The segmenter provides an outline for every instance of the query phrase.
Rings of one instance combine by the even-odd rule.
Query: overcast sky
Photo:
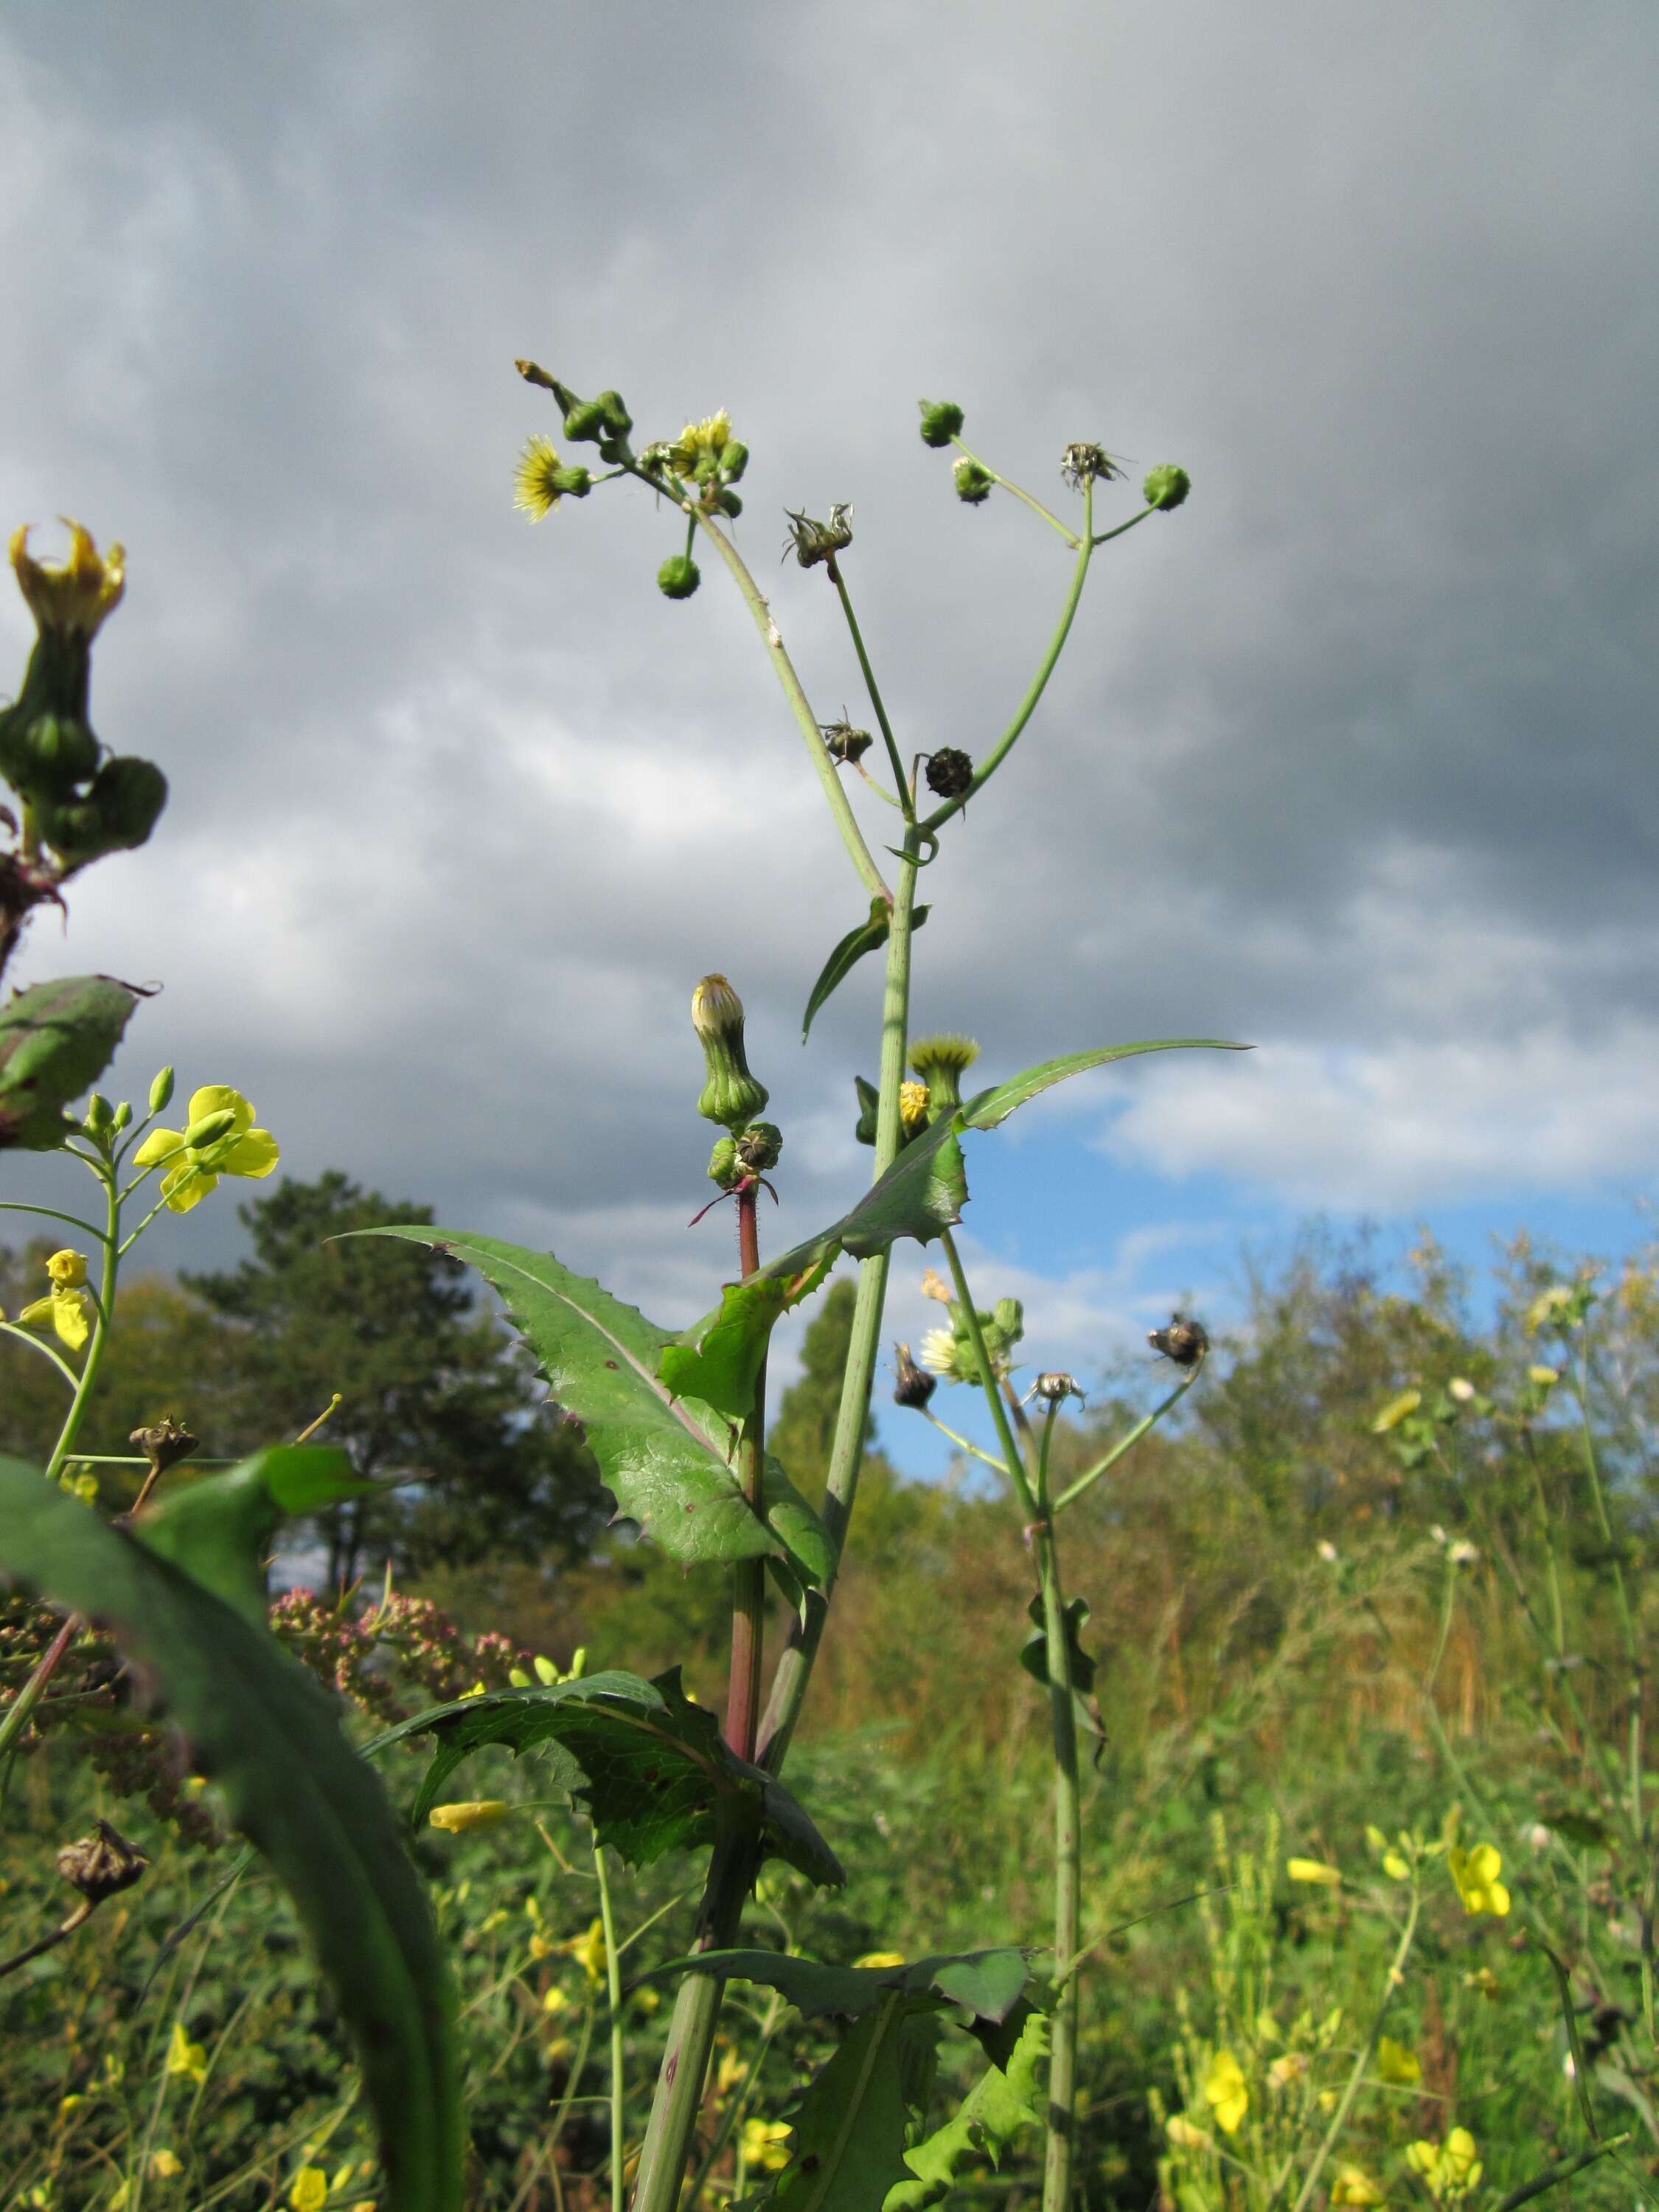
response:
[[[732,976],[787,1142],[780,1238],[842,1209],[868,1170],[850,1140],[852,1072],[875,1073],[878,964],[842,989],[801,1049],[799,1012],[824,953],[865,907],[746,614],[720,576],[677,605],[653,581],[679,532],[637,486],[614,484],[531,528],[511,506],[514,455],[556,413],[511,366],[528,353],[583,391],[619,386],[644,437],[726,405],[752,451],[738,532],[820,714],[869,718],[823,575],[778,566],[783,507],[854,505],[849,581],[905,745],[986,747],[1024,687],[1067,581],[1065,548],[1006,496],[967,510],[915,433],[917,394],[957,398],[978,450],[1051,501],[1069,439],[1191,470],[1192,500],[1104,551],[1042,714],[929,872],[916,1018],[977,1035],[990,1076],[1065,1048],[1149,1035],[1227,1035],[1255,1053],[1149,1061],[1078,1085],[969,1158],[985,1291],[1024,1290],[1044,1359],[1091,1376],[1183,1292],[1226,1306],[1232,1254],[1315,1210],[1480,1242],[1523,1220],[1605,1249],[1640,1237],[1659,1146],[1655,735],[1659,23],[1652,7],[1363,0],[1063,4],[746,3],[207,5],[14,0],[0,28],[0,465],[7,521],[74,517],[129,548],[129,594],[98,648],[94,714],[105,741],[162,763],[173,797],[154,842],[76,888],[69,933],[37,921],[18,980],[96,968],[167,986],[134,1021],[114,1088],[140,1097],[155,1064],[246,1090],[301,1175],[335,1164],[453,1223],[549,1245],[674,1323],[708,1306],[731,1250],[720,1216],[688,1235],[708,1150],[686,997],[706,969]],[[234,1242],[230,1191],[146,1244],[164,1266],[219,1260]],[[12,1159],[11,1194],[70,1192],[67,1167]],[[21,665],[27,612],[0,596],[0,653]]]

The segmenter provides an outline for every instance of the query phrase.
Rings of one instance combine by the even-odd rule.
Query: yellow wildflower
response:
[[[1383,2193],[1361,2168],[1351,2163],[1339,2165],[1328,2200],[1331,2206],[1373,2207],[1384,2203]]]
[[[928,1086],[924,1083],[907,1079],[901,1084],[899,1094],[900,1117],[906,1133],[913,1133],[921,1127],[926,1119],[929,1101]]]
[[[183,2171],[182,2162],[171,2148],[164,2147],[153,2151],[149,2160],[149,2172],[152,2179],[164,2180],[174,2178]]]
[[[577,1960],[584,1967],[591,1984],[596,1986],[606,1978],[607,1958],[602,1920],[596,1917],[585,1935],[570,1939],[562,1947],[565,1952]]]
[[[1236,2133],[1243,2118],[1250,2101],[1245,2079],[1237,2059],[1229,2050],[1222,2049],[1212,2057],[1202,2083],[1206,2099],[1214,2112],[1217,2124],[1228,2136]]]
[[[1340,1870],[1322,1862],[1303,1857],[1292,1857],[1286,1861],[1285,1871],[1291,1880],[1301,1883],[1329,1887],[1339,1887],[1343,1880]]]
[[[1474,2140],[1468,2129],[1454,2127],[1442,2144],[1421,2138],[1409,2145],[1405,2154],[1407,2164],[1420,2176],[1437,2204],[1462,2197],[1477,2185],[1484,2170]]]
[[[1374,1434],[1386,1434],[1410,1414],[1417,1411],[1422,1401],[1422,1392],[1416,1389],[1408,1389],[1388,1401],[1376,1415],[1370,1426]]]
[[[1528,1366],[1528,1379],[1534,1385],[1541,1389],[1551,1388],[1559,1378],[1559,1370],[1547,1364],[1536,1363]]]
[[[47,1274],[54,1288],[72,1289],[83,1285],[87,1279],[87,1261],[84,1256],[65,1248],[52,1255],[46,1263]]]
[[[428,1816],[430,1825],[449,1832],[460,1833],[495,1825],[507,1817],[512,1809],[507,1801],[488,1800],[484,1801],[462,1801],[442,1804],[433,1808]]]
[[[325,2171],[315,2166],[307,2163],[297,2171],[289,2189],[288,2201],[294,2212],[321,2212],[329,2195],[329,2185]]]
[[[1376,2053],[1376,2069],[1377,2075],[1383,2082],[1400,2087],[1414,2087],[1421,2081],[1421,2063],[1413,2051],[1393,2038],[1384,2035],[1380,2039]]]
[[[535,434],[527,440],[516,467],[514,507],[537,522],[556,508],[567,490],[580,495],[576,480],[580,477],[585,491],[586,474],[586,469],[566,469],[556,449],[544,434]]]
[[[1213,2139],[1207,2132],[1195,2124],[1184,2113],[1175,2113],[1165,2121],[1165,2131],[1170,2139],[1177,2148],[1192,2150],[1213,2148]]]
[[[742,2131],[742,2154],[744,2165],[769,2172],[779,2172],[789,2163],[789,2153],[785,2145],[792,2129],[788,2123],[751,2117],[744,2122]]]
[[[569,2008],[571,2001],[568,1995],[557,1984],[549,1986],[542,1999],[542,2010],[548,2014],[555,2014]]]
[[[726,2049],[721,2055],[714,2078],[714,2092],[717,2098],[723,2099],[744,2079],[748,2070],[747,2062],[734,2045]]]
[[[853,1962],[855,1967],[869,1969],[883,1969],[902,1966],[906,1963],[904,1954],[892,1950],[877,1950],[862,1954]]]
[[[52,1254],[45,1265],[52,1287],[48,1295],[28,1304],[16,1316],[20,1324],[28,1327],[51,1326],[60,1340],[71,1351],[82,1350],[88,1340],[97,1306],[86,1285],[88,1264],[84,1256],[67,1248]]]
[[[231,1086],[213,1085],[198,1088],[190,1098],[188,1126],[182,1131],[154,1128],[133,1154],[133,1164],[139,1168],[166,1165],[159,1188],[171,1211],[186,1212],[215,1188],[222,1174],[253,1178],[267,1176],[277,1164],[280,1149],[269,1131],[253,1126],[254,1107]]]
[[[685,425],[673,448],[673,462],[678,474],[690,477],[705,456],[717,463],[732,441],[732,427],[728,411],[723,408],[709,417]]]
[[[111,545],[106,555],[100,556],[94,539],[81,524],[62,517],[71,533],[70,557],[62,567],[37,563],[27,551],[30,524],[15,530],[9,542],[10,560],[21,590],[40,629],[90,640],[122,597],[125,582],[125,549],[118,543]]]
[[[1466,1912],[1472,1916],[1486,1914],[1504,1917],[1510,1909],[1510,1893],[1499,1878],[1503,1861],[1495,1846],[1484,1843],[1466,1852],[1453,1845],[1447,1852],[1447,1864]]]
[[[174,2020],[166,2066],[167,2075],[187,2077],[199,2084],[206,2079],[207,2062],[204,2046],[190,2039],[182,2021]]]

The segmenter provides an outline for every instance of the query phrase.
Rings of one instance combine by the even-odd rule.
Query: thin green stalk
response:
[[[714,545],[747,604],[811,758],[848,856],[870,892],[886,900],[891,896],[859,827],[815,714],[787,652],[766,599],[732,541],[710,517],[693,507],[692,518]],[[663,488],[641,473],[641,479],[659,492]]]
[[[1305,2176],[1291,2212],[1307,2212],[1325,2165],[1340,2137],[1380,2039],[1389,2007],[1403,1980],[1405,1966],[1413,1945],[1420,1907],[1420,1892],[1414,1875],[1406,1921],[1395,1952],[1382,1994],[1364,2045],[1357,2056],[1328,2128]],[[1284,2176],[1273,2191],[1276,2199]]]
[[[734,1562],[730,1668],[725,1738],[739,1759],[753,1760],[760,1711],[765,1613],[765,1572],[763,1561],[757,1558]],[[765,1513],[763,1452],[766,1364],[763,1356],[757,1376],[753,1401],[738,1445],[738,1475],[752,1510],[763,1520]],[[758,1272],[757,1185],[739,1186],[737,1194],[740,1275],[746,1279]]]
[[[58,1220],[95,1240],[101,1233],[94,1225],[56,1209],[16,1201],[0,1201],[0,1211],[11,1211],[32,1214]]]
[[[833,554],[825,565],[837,592],[872,707],[884,738],[899,794],[898,802],[908,822],[915,819],[914,804],[901,755],[865,647],[843,577]]]
[[[985,1451],[942,1421],[927,1408],[922,1407],[923,1417],[965,1454],[977,1459],[1011,1482],[1012,1479],[1008,1468],[993,1455]]]
[[[1589,1418],[1585,1358],[1580,1354],[1576,1392],[1585,1462],[1600,1532],[1612,1557],[1610,1562],[1629,1679],[1630,1706],[1627,1724],[1629,1815],[1632,1832],[1639,1848],[1646,1840],[1643,1779],[1643,1726],[1644,1673],[1635,1625],[1621,1565],[1616,1553]]]
[[[53,1347],[43,1339],[36,1336],[29,1330],[8,1322],[0,1322],[0,1333],[12,1337],[32,1348],[51,1361],[67,1382],[72,1393],[79,1387],[79,1378],[76,1372]]]
[[[1079,534],[1069,528],[1048,508],[1020,486],[998,471],[970,450],[958,435],[951,440],[964,457],[980,468],[996,483],[1024,504],[1058,532],[1069,546],[1076,547],[1079,543]]]
[[[885,1251],[860,1264],[852,1329],[821,1513],[835,1560],[823,1589],[808,1593],[803,1619],[792,1624],[773,1681],[759,1740],[759,1760],[775,1773],[780,1770],[799,1715],[820,1643],[856,1494],[890,1263]],[[901,1132],[899,1096],[907,1056],[914,903],[919,863],[918,832],[908,826],[893,899],[886,957],[877,1134],[872,1182],[884,1173],[898,1154]]]
[[[958,1305],[963,1310],[982,1389],[1021,1508],[1032,1522],[1039,1518],[1039,1506],[1018,1449],[993,1366],[956,1242],[950,1230],[945,1229],[940,1239],[951,1273]]]
[[[112,1171],[100,1166],[106,1197],[106,1226],[100,1239],[103,1261],[93,1332],[74,1395],[46,1471],[47,1480],[55,1480],[70,1454],[100,1367],[113,1312],[119,1256],[120,1203]]]
[[[1095,535],[1091,542],[1097,548],[1120,537],[1146,520],[1151,515],[1162,510],[1149,505],[1121,524],[1106,532]]]
[[[623,2212],[625,2199],[625,2118],[621,1970],[616,1937],[611,1895],[602,1847],[595,1841],[592,1850],[606,1960],[611,2073],[610,2094],[612,2212]]]
[[[1077,1478],[1054,1502],[1053,1510],[1056,1515],[1111,1469],[1158,1421],[1177,1404],[1198,1377],[1204,1364],[1200,1358],[1159,1405],[1150,1412],[1084,1474]]]
[[[979,763],[967,793],[943,803],[921,825],[933,835],[982,787],[1006,757],[1035,712],[1066,642],[1082,592],[1094,549],[1090,532],[1092,512],[1092,483],[1085,483],[1085,531],[1061,614],[1036,672],[1009,726]]]

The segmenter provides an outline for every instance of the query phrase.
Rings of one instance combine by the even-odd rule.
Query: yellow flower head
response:
[[[430,1825],[451,1833],[460,1833],[492,1826],[507,1818],[512,1808],[505,1800],[455,1802],[435,1806],[428,1815]]]
[[[215,1188],[222,1174],[260,1179],[272,1172],[280,1158],[277,1144],[268,1130],[253,1127],[254,1107],[238,1091],[226,1085],[198,1087],[190,1100],[188,1126],[182,1131],[154,1128],[132,1155],[137,1167],[166,1166],[159,1188],[171,1211],[187,1212]]]
[[[1218,2050],[1211,2061],[1203,2081],[1204,2096],[1214,2112],[1217,2124],[1225,2135],[1234,2134],[1241,2124],[1249,2105],[1248,2088],[1241,2065],[1230,2049]]]
[[[585,1935],[570,1939],[562,1948],[584,1967],[591,1984],[597,1985],[605,1979],[608,1956],[605,1942],[602,1919],[595,1917]]]
[[[781,2171],[789,2163],[789,2154],[785,2145],[792,2130],[788,2123],[751,2117],[744,2121],[742,2131],[742,2156],[746,2166],[770,2172]]]
[[[926,1118],[929,1102],[929,1091],[927,1085],[919,1081],[907,1080],[901,1084],[899,1096],[900,1115],[905,1132],[910,1133],[920,1128]]]
[[[46,1263],[47,1273],[55,1288],[80,1288],[87,1280],[87,1261],[84,1256],[69,1249],[62,1249],[52,1255]]]
[[[557,480],[562,465],[559,453],[544,434],[535,434],[527,440],[516,467],[514,505],[534,522],[544,518],[557,506],[565,487]]]
[[[152,2179],[164,2180],[177,2177],[183,2170],[182,2163],[176,2154],[169,2148],[163,2147],[154,2151],[149,2158],[149,2172]]]
[[[1452,2130],[1442,2144],[1421,2138],[1409,2145],[1405,2154],[1407,2164],[1421,2177],[1437,2203],[1449,2203],[1467,2195],[1478,2183],[1484,2170],[1470,2131],[1459,2126]]]
[[[296,2172],[289,2189],[288,2200],[293,2212],[321,2212],[329,2195],[328,2178],[325,2169],[306,2163]]]
[[[1415,2087],[1421,2080],[1421,2064],[1415,2053],[1393,2038],[1384,2035],[1380,2039],[1376,2053],[1376,2072],[1383,2082],[1400,2087]]]
[[[1384,2203],[1383,2192],[1360,2167],[1351,2163],[1339,2166],[1328,2200],[1332,2206],[1374,2207]]]
[[[885,1969],[901,1966],[906,1963],[903,1954],[894,1950],[876,1950],[863,1954],[852,1962],[855,1967],[868,1969]]]
[[[1510,1893],[1499,1878],[1503,1862],[1498,1850],[1490,1844],[1479,1844],[1466,1852],[1453,1845],[1447,1852],[1447,1864],[1466,1912],[1472,1916],[1486,1914],[1504,1917],[1510,1909]]]
[[[732,440],[732,426],[727,410],[724,409],[698,422],[687,422],[673,448],[674,462],[678,473],[690,477],[705,456],[717,462]]]
[[[71,1351],[80,1351],[88,1340],[97,1308],[86,1285],[87,1261],[83,1256],[66,1248],[52,1255],[45,1264],[52,1287],[47,1296],[32,1302],[19,1311],[17,1320],[22,1325],[31,1327],[50,1326],[61,1341]]]
[[[61,567],[39,563],[27,551],[31,525],[24,525],[14,532],[9,542],[10,560],[21,590],[40,629],[90,640],[122,597],[125,583],[125,550],[118,543],[111,545],[106,555],[100,556],[92,536],[79,524],[63,517],[71,533],[70,557]]]
[[[1291,1857],[1286,1862],[1285,1871],[1291,1880],[1300,1883],[1334,1887],[1340,1885],[1342,1878],[1340,1870],[1323,1862],[1303,1857]]]
[[[167,2075],[187,2077],[199,2083],[204,2081],[206,2073],[206,2055],[204,2046],[190,2039],[182,2021],[174,2020],[166,2066]]]

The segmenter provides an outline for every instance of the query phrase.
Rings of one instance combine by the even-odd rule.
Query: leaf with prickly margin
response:
[[[670,1961],[641,1979],[674,1978],[693,1972],[757,1983],[775,1990],[805,2018],[860,2018],[896,1993],[908,2006],[963,2008],[975,2023],[999,2024],[1009,2018],[1019,2003],[1030,1972],[1025,1953],[1017,1948],[1005,1947],[975,1953],[939,1954],[890,1967],[847,1967],[759,1949],[712,1950]]]
[[[441,1796],[451,1773],[472,1753],[487,1746],[505,1747],[517,1756],[532,1748],[555,1745],[564,1757],[560,1777],[594,1825],[596,1837],[635,1865],[646,1865],[672,1849],[697,1849],[714,1842],[720,1810],[749,1819],[764,1852],[781,1857],[820,1886],[840,1886],[846,1879],[838,1862],[795,1798],[774,1778],[735,1755],[721,1739],[714,1715],[686,1698],[676,1668],[650,1681],[615,1669],[555,1686],[485,1692],[417,1714],[376,1740],[376,1748],[412,1735],[431,1734],[438,1745],[411,1813],[417,1825]]]
[[[136,1519],[133,1530],[148,1548],[183,1569],[258,1628],[265,1627],[268,1603],[264,1569],[270,1541],[284,1517],[307,1515],[329,1504],[372,1491],[376,1485],[354,1474],[345,1453],[336,1447],[282,1445],[263,1450],[225,1473],[188,1482],[166,1494]]]
[[[882,2212],[920,2212],[947,2199],[960,2172],[969,2165],[999,2166],[1003,2155],[1025,2128],[1041,2125],[1043,2100],[1041,2076],[1050,2044],[1048,2017],[1030,2011],[1005,2069],[992,2065],[974,2085],[952,2118],[903,2156],[915,2178],[891,2187],[884,2201]]]
[[[890,933],[891,903],[884,896],[872,897],[868,919],[847,933],[833,949],[811,994],[803,1019],[802,1039],[805,1042],[814,1016],[861,958],[885,945]],[[924,925],[931,908],[923,905],[912,911],[912,932]]]
[[[463,2124],[452,2038],[452,2005],[446,1965],[424,1892],[402,1848],[396,1819],[376,1778],[341,1735],[333,1701],[275,1639],[130,1533],[113,1528],[21,1462],[0,1457],[0,1569],[63,1607],[106,1624],[186,1742],[191,1767],[218,1785],[231,1820],[257,1846],[289,1891],[359,2049],[368,2095],[375,2111],[387,2179],[386,2212],[457,2212],[461,2202]],[[234,1522],[246,1505],[233,1493],[225,1509]]]
[[[1097,1661],[1081,1646],[1081,1632],[1091,1617],[1088,1601],[1078,1595],[1065,1605],[1066,1651],[1074,1713],[1079,1729],[1097,1741],[1097,1764],[1107,1738],[1103,1716],[1093,1693],[1097,1671]],[[1020,1650],[1019,1659],[1022,1668],[1045,1688],[1048,1686],[1048,1642],[1043,1601],[1040,1593],[1032,1598],[1027,1612],[1035,1626]]]
[[[1140,1042],[1064,1055],[1029,1067],[1001,1084],[981,1091],[964,1104],[961,1116],[963,1127],[986,1131],[999,1125],[1014,1110],[1036,1096],[1076,1074],[1125,1058],[1173,1049],[1250,1050],[1249,1046],[1223,1040],[1185,1038]]]
[[[908,2014],[903,1998],[896,1993],[850,2026],[839,2046],[807,2087],[792,2116],[791,2160],[763,2201],[769,2212],[877,2212],[890,2190],[908,2178],[903,2152],[912,2121],[924,2102],[930,2047],[938,2032],[936,2020]]]
[[[827,1252],[793,1275],[768,1273],[724,1285],[720,1305],[664,1348],[658,1363],[657,1375],[674,1398],[691,1397],[735,1423],[745,1419],[753,1406],[758,1375],[772,1330],[779,1318],[820,1287],[836,1257]]]
[[[109,1064],[141,994],[113,978],[91,975],[40,983],[15,993],[0,1012],[0,1148],[52,1149],[61,1145],[75,1126],[62,1110],[89,1088]]]
[[[673,1336],[553,1257],[494,1239],[410,1224],[354,1233],[398,1237],[464,1260],[478,1269],[507,1303],[509,1317],[532,1349],[558,1401],[580,1420],[618,1510],[672,1556],[688,1563],[757,1557],[781,1548],[784,1539],[754,1514],[727,1462],[734,1429],[717,1411],[690,1398],[673,1399],[657,1376],[658,1364]]]

